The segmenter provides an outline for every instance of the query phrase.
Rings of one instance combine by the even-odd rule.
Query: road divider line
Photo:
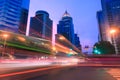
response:
[[[0,78],[13,76],[18,75],[30,73],[42,71],[46,70],[59,68],[63,66],[58,66],[60,67],[56,66],[53,66],[55,67],[43,68],[37,69],[24,71],[20,72],[15,72],[7,74],[2,74],[1,73]]]

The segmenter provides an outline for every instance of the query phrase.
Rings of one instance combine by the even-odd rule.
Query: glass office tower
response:
[[[42,10],[38,10],[37,12],[36,10],[36,13],[34,17],[31,17],[30,24],[30,34],[28,35],[32,36],[46,39],[51,40],[52,40],[52,33],[53,25],[53,21],[50,19],[49,14],[48,12]]]
[[[22,9],[25,8],[27,7],[25,6],[29,6],[29,0],[0,0],[0,30],[3,30],[13,32],[18,33],[18,28],[19,30],[20,24],[22,22],[20,22],[22,14]],[[28,1],[27,2],[27,3],[24,2]]]
[[[59,22],[57,26],[57,33],[62,35],[67,39],[73,44],[75,44],[74,35],[74,27],[73,20],[69,13],[66,11],[64,12],[66,13],[64,13],[62,18]]]
[[[105,28],[106,32],[107,37],[106,37],[108,41],[111,41],[115,48],[116,54],[120,54],[120,34],[119,36],[120,32],[120,0],[101,0],[102,6],[102,13],[104,20],[104,26],[106,29]],[[111,29],[115,29],[118,31],[116,33],[112,34],[110,34],[110,30],[113,30]]]

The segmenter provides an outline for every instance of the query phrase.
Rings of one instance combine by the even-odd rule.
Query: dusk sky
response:
[[[79,35],[82,46],[87,45],[92,45],[96,42],[98,41],[98,26],[96,16],[96,12],[100,10],[101,10],[101,4],[100,0],[29,0],[31,1],[30,4],[30,10],[29,17],[31,17],[35,16],[35,12],[38,10],[44,10],[48,12],[50,16],[51,20],[52,19],[54,23],[54,30],[56,29],[58,22],[61,18],[65,11],[66,10],[67,10],[69,14],[70,14],[73,19],[74,26],[75,32]]]

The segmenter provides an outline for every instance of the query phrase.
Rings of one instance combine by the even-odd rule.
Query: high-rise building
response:
[[[22,8],[23,10],[26,6],[29,7],[29,0],[0,0],[0,30],[4,30],[13,32],[18,33],[18,30],[20,26],[20,23],[23,23],[19,21],[21,21]]]
[[[107,41],[106,28],[105,26],[103,13],[102,11],[98,11],[97,13],[97,17],[99,29],[99,41]]]
[[[109,27],[118,26],[120,25],[120,0],[101,0],[103,13],[105,18],[106,25],[111,26]]]
[[[115,47],[115,50],[117,54],[120,53],[120,34],[119,36],[120,30],[120,0],[101,0],[102,6],[102,14],[104,18],[104,24],[105,30],[106,32],[104,33],[108,36],[106,36],[107,41],[111,41]],[[113,34],[110,34],[110,30],[112,29],[117,29],[117,32]]]
[[[21,14],[20,18],[19,31],[20,34],[24,34],[25,36],[26,32],[27,24],[28,18],[29,6],[30,0],[23,0],[22,3]]]
[[[65,13],[63,15],[61,20],[60,20],[58,25],[57,26],[57,33],[61,35],[62,35],[67,39],[73,44],[75,44],[74,35],[74,27],[72,18],[68,12],[66,10]]]
[[[53,27],[52,24],[53,26],[53,21],[49,18],[49,14],[45,11],[39,10],[41,11],[37,11],[35,17],[31,17],[30,24],[30,33],[29,31],[30,34],[28,35],[32,36],[46,39],[52,40],[52,31]]]
[[[74,38],[75,42],[75,46],[80,50],[81,50],[81,47],[80,40],[77,34],[75,34]]]

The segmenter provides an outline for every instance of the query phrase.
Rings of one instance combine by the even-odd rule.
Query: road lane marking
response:
[[[13,76],[18,75],[30,73],[42,71],[52,69],[60,68],[60,65],[59,67],[57,66],[53,66],[55,67],[44,68],[31,70],[24,71],[20,72],[16,72],[7,74],[4,74],[0,75],[0,78]]]
[[[113,77],[118,80],[120,80],[120,69],[109,69],[111,70],[107,70],[107,74],[108,73]]]

